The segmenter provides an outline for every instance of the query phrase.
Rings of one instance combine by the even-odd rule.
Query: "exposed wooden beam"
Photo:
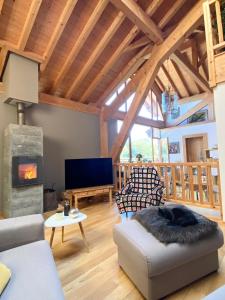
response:
[[[92,106],[83,104],[78,102],[73,101],[69,99],[63,98],[48,94],[44,93],[40,93],[39,98],[39,103],[42,103],[57,106],[62,108],[69,109],[80,112],[84,113],[95,114],[97,115],[100,114],[100,109]]]
[[[140,75],[139,76],[135,76],[127,85],[125,89],[119,94],[117,94],[117,98],[114,101],[110,106],[105,107],[104,114],[103,112],[104,119],[108,120],[111,117],[115,114],[123,103],[135,92],[139,83]]]
[[[206,93],[195,94],[197,95],[190,96],[183,98],[179,99],[178,101],[180,105],[182,105],[190,102],[194,102],[200,100],[209,99],[211,101],[213,99],[213,95],[212,93],[204,92]]]
[[[170,83],[174,91],[177,92],[179,97],[180,97],[180,93],[176,85],[171,76],[163,64],[162,63],[161,69],[162,67],[162,70]]]
[[[135,38],[139,31],[138,27],[136,25],[131,28],[131,29],[120,45],[116,50],[107,63],[102,69],[83,94],[80,99],[80,101],[84,103],[87,102],[89,97],[93,92],[97,86],[102,80],[123,53],[124,51],[134,38]],[[146,13],[151,17],[152,14],[150,8],[151,10],[152,5],[150,4],[146,10]],[[153,1],[157,1],[159,0],[155,0]]]
[[[142,125],[151,127],[160,128],[160,129],[165,128],[165,124],[164,121],[159,121],[153,120],[146,118],[138,116],[137,116],[134,121],[134,123]],[[112,119],[123,120],[125,119],[126,114],[125,112],[117,111],[112,117]]]
[[[159,87],[160,87],[161,91],[165,91],[165,89],[166,89],[164,84],[158,76],[156,76],[155,80]]]
[[[180,51],[175,51],[171,56],[172,59],[185,70],[204,91],[211,92],[211,88],[210,88],[208,83],[199,73],[189,62],[184,55],[179,52]]]
[[[151,88],[161,65],[182,43],[190,34],[200,23],[202,15],[202,4],[199,0],[188,13],[184,17],[170,35],[166,39],[162,44],[154,47],[152,52],[151,59],[147,61],[143,67],[139,71],[142,75],[139,85],[137,89],[135,97],[127,114],[125,118],[121,129],[112,147],[112,155],[114,162],[118,156],[122,149],[129,131],[136,116],[142,104],[145,99],[148,92]]]
[[[150,44],[150,42],[148,38],[149,37],[144,36],[140,38],[134,42],[129,45],[124,51],[125,52],[126,52],[142,47],[146,45]]]
[[[0,82],[0,93],[4,93],[5,89],[4,90],[4,86],[2,82]]]
[[[203,100],[199,103],[189,110],[184,114],[172,122],[166,124],[166,127],[173,127],[178,125],[187,119],[195,113],[206,106],[210,103],[210,100],[204,99],[206,100]]]
[[[172,60],[171,59],[171,63],[176,73],[180,80],[187,95],[190,95],[191,93],[191,92],[185,78],[184,77],[181,71],[176,63]]]
[[[161,31],[157,25],[154,22],[136,2],[132,0],[111,0],[111,2],[127,16],[137,27],[149,37],[149,39],[156,43],[161,43],[163,40],[163,35]]]
[[[108,122],[104,120],[103,115],[103,110],[101,110],[100,117],[100,153],[101,157],[108,157],[109,153],[108,144]]]
[[[29,10],[27,14],[26,20],[22,30],[18,44],[18,49],[23,50],[25,49],[27,42],[35,21],[40,7],[42,2],[42,0],[32,0]]]
[[[206,61],[207,57],[207,51],[205,51],[205,52],[200,58],[199,56],[198,67],[199,67]]]
[[[72,48],[63,65],[60,72],[53,83],[51,90],[52,91],[56,91],[59,86],[69,70],[74,61],[93,29],[95,25],[99,19],[102,14],[108,3],[108,0],[99,0],[99,1],[88,20],[87,21],[84,27],[81,31],[79,36],[75,42],[73,47]]]
[[[165,0],[153,0],[151,3],[150,7],[149,8],[150,12],[151,10],[151,15],[153,15],[157,10],[163,2]]]
[[[91,55],[81,70],[68,90],[65,96],[67,98],[71,98],[74,92],[79,85],[84,79],[87,75],[93,66],[104,50],[110,41],[112,37],[118,29],[124,20],[125,18],[124,14],[121,12],[119,12],[115,19],[113,21],[111,25],[107,30],[101,40],[93,51]]]
[[[160,88],[156,82],[156,81],[153,83],[152,90],[156,97],[159,103],[161,103],[161,99],[162,93],[163,92]]]
[[[53,52],[57,44],[71,15],[76,4],[77,4],[78,0],[67,0],[66,4],[56,25],[53,33],[47,45],[46,49],[44,53],[44,61],[41,65],[41,71],[43,72],[47,66]]]
[[[149,48],[147,45],[146,47],[137,53],[129,62],[118,75],[110,84],[108,87],[100,97],[96,104],[99,107],[103,105],[106,100],[112,96],[115,91],[116,93],[116,91],[121,83],[125,82],[133,73],[135,73],[140,66],[144,61],[144,59],[142,58],[144,54],[148,53],[149,49]]]
[[[9,52],[8,53],[8,49],[7,47],[3,47],[1,48],[0,57],[0,78],[2,78],[3,73],[6,63]]]
[[[201,67],[205,78],[208,82],[208,71],[205,64],[205,61],[207,57],[207,50],[202,56],[201,51],[201,50],[197,42],[196,45],[196,49],[198,58],[197,65],[197,69],[199,69]]]
[[[0,0],[0,15],[2,12],[4,2],[4,0]]]
[[[175,15],[183,5],[184,4],[186,0],[176,0],[176,2],[167,10],[165,14],[161,19],[158,25],[159,25],[160,28],[164,28],[168,23]]]

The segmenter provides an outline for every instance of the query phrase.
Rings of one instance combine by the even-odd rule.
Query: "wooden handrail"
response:
[[[219,161],[214,161],[212,162],[201,162],[169,163],[144,163],[140,162],[132,163],[115,163],[114,166],[114,181],[116,190],[119,190],[126,185],[130,177],[133,167],[155,167],[157,170],[162,182],[164,183],[164,196],[165,200],[186,204],[188,204],[219,210],[222,217],[221,194],[219,166]]]

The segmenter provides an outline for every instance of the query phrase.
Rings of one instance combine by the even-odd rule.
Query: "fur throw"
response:
[[[150,233],[162,243],[193,243],[199,240],[209,236],[213,234],[217,231],[217,223],[212,221],[201,215],[189,209],[182,205],[172,204],[162,208],[158,207],[152,207],[144,209],[136,213],[132,218],[136,220],[142,224]]]

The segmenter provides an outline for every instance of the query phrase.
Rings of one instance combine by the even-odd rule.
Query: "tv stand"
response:
[[[73,207],[73,200],[74,202],[74,207],[77,208],[78,208],[78,200],[81,198],[103,194],[107,194],[108,192],[109,198],[109,202],[111,206],[112,204],[112,193],[113,185],[106,185],[102,186],[90,187],[75,189],[71,190],[67,190],[66,192],[67,196],[69,194],[72,196],[70,197],[69,198],[70,202],[70,206]]]

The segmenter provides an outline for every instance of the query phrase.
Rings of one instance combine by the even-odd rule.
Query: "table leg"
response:
[[[112,189],[110,187],[109,192],[109,202],[111,206],[112,204]]]
[[[89,248],[88,243],[86,239],[82,224],[81,222],[78,222],[80,228],[81,234],[83,238],[85,245],[89,253]]]
[[[77,208],[78,208],[78,198],[76,194],[74,194],[74,207]]]
[[[62,244],[64,241],[64,226],[62,226]]]
[[[52,230],[50,241],[50,247],[52,247],[54,237],[55,231],[55,227],[53,227]]]

